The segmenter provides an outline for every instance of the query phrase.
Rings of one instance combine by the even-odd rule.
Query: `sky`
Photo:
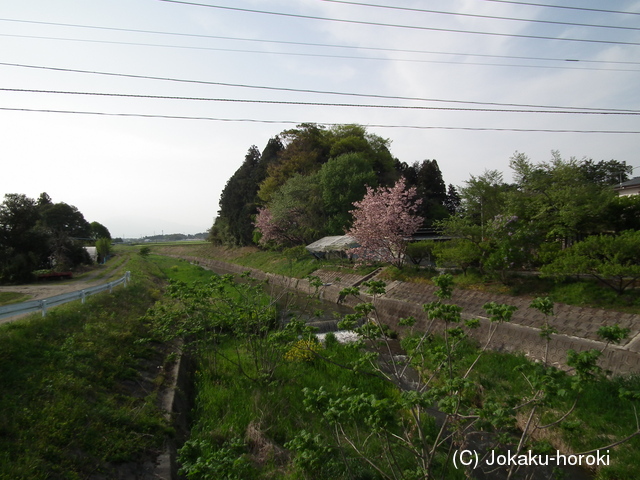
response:
[[[35,199],[44,191],[55,201],[76,206],[89,222],[103,223],[114,237],[128,238],[171,233],[192,234],[209,230],[217,213],[220,193],[253,144],[262,151],[270,138],[303,122],[364,125],[367,131],[389,140],[392,155],[407,164],[435,158],[447,183],[459,186],[488,170],[498,170],[510,181],[509,158],[521,151],[536,163],[549,161],[553,150],[567,158],[622,161],[634,167],[640,166],[640,0],[521,0],[192,0],[24,0],[0,2],[0,196],[18,192]]]

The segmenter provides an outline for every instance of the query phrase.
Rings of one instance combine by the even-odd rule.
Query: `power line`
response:
[[[365,104],[298,101],[268,100],[225,98],[197,97],[173,96],[95,92],[66,91],[54,90],[7,88],[0,88],[0,91],[67,95],[129,98],[146,99],[178,100],[220,102],[281,105],[304,106],[344,107],[359,108],[400,109],[417,110],[456,111],[494,113],[521,113],[554,114],[609,115],[640,115],[640,111],[633,112],[580,110],[545,110],[478,108],[462,107],[441,107],[437,106]]]
[[[569,59],[565,58],[536,57],[509,55],[480,54],[476,53],[420,50],[362,46],[337,44],[291,41],[224,36],[137,29],[133,29],[95,25],[87,25],[52,22],[47,22],[17,19],[0,18],[0,21],[41,25],[56,26],[113,31],[175,36],[191,38],[197,38],[253,42],[275,44],[349,49],[390,52],[473,57],[544,61],[604,64],[640,65],[640,62],[623,61],[590,60],[573,58]],[[13,36],[23,38],[32,38],[100,42],[96,40],[70,39],[55,37],[4,34],[0,36]],[[162,45],[138,43],[136,45],[184,48],[202,48],[197,47]],[[134,44],[131,42],[116,42],[126,44]],[[334,1],[332,0],[320,0],[324,1]]]
[[[497,20],[502,20],[523,22],[570,26],[601,28],[628,30],[640,30],[640,27],[619,26],[614,25],[591,24],[535,19],[526,19],[520,18],[477,14],[454,12],[416,8],[387,5],[374,4],[343,0],[319,0],[326,2],[359,6],[414,12],[447,15],[471,18],[479,18]]]
[[[149,80],[167,81],[181,83],[221,86],[263,90],[327,95],[348,96],[363,98],[433,102],[496,106],[507,107],[576,110],[627,112],[634,113],[638,110],[622,109],[609,109],[568,106],[523,104],[511,103],[486,102],[463,100],[441,99],[432,98],[359,93],[308,89],[300,89],[294,88],[232,83],[190,79],[182,79],[176,78],[97,71],[33,65],[0,62],[0,66],[4,66],[55,71],[98,75]]]
[[[225,52],[248,53],[261,54],[321,58],[333,58],[362,60],[389,61],[416,63],[441,64],[476,66],[486,66],[516,68],[553,69],[599,71],[632,72],[640,72],[640,69],[588,67],[577,67],[550,65],[510,64],[445,60],[433,60],[402,58],[361,56],[328,54],[284,52],[229,48],[158,44],[147,43],[69,38],[12,34],[0,34],[0,36],[20,38],[29,38],[47,40],[56,40],[106,44],[171,48]],[[574,64],[580,62],[597,63],[640,64],[640,62],[629,62],[585,61],[573,59],[566,59],[561,61]],[[495,57],[502,58],[509,58],[508,56],[488,55],[470,55],[453,53],[450,55]]]
[[[486,1],[498,3],[502,3],[532,6],[549,8],[564,9],[579,11],[583,11],[603,13],[619,14],[630,15],[640,15],[640,12],[621,11],[613,10],[601,9],[582,7],[566,6],[560,5],[546,4],[542,4],[518,1],[510,0],[482,0]]]
[[[271,124],[292,124],[299,125],[306,122],[283,120],[267,120],[243,118],[225,118],[194,116],[164,115],[156,114],[124,113],[44,109],[32,109],[22,108],[0,107],[0,111],[12,111],[19,112],[64,114],[127,117],[147,118],[193,120],[199,120],[223,122],[237,122]],[[412,125],[374,124],[370,123],[365,125],[370,128],[397,128],[431,130],[453,130],[476,131],[512,132],[529,133],[562,133],[607,134],[640,134],[640,131],[614,130],[582,130],[560,129],[528,129],[510,128],[476,127],[434,126]],[[329,126],[337,126],[346,124],[333,123],[313,122],[318,125]]]
[[[205,50],[218,52],[255,53],[262,55],[281,55],[299,57],[324,58],[337,58],[353,60],[371,60],[389,62],[427,63],[432,64],[479,66],[492,67],[549,69],[554,70],[583,70],[601,72],[622,72],[639,73],[640,69],[626,68],[576,67],[553,65],[536,65],[509,63],[474,62],[450,60],[429,60],[410,58],[376,57],[348,55],[340,55],[317,53],[277,52],[261,50],[254,50],[235,48],[207,47],[201,47],[185,45],[167,45],[151,43],[131,42],[123,42],[107,40],[96,40],[72,38],[50,37],[31,35],[19,35],[0,33],[0,37],[33,38],[43,40],[59,40],[76,42],[99,43],[110,45],[128,45],[152,47],[177,48],[191,50]],[[563,62],[576,64],[581,61],[568,59]],[[614,64],[623,62],[610,62]]]
[[[640,45],[640,42],[630,42],[596,39],[585,39],[562,37],[553,37],[537,35],[511,34],[444,28],[399,24],[393,24],[377,22],[344,19],[298,14],[234,7],[217,5],[205,4],[183,0],[157,0],[162,2],[195,6],[225,10],[285,17],[327,21],[352,24],[388,27],[440,32],[495,36],[502,37],[551,40],[605,44],[626,45]]]

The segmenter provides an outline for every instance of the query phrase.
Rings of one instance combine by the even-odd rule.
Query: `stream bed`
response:
[[[477,480],[502,480],[508,478],[508,464],[526,462],[511,479],[546,480],[556,478],[566,480],[593,480],[594,474],[586,468],[570,465],[573,456],[565,455],[565,465],[558,466],[552,455],[536,455],[524,450],[519,457],[514,457],[515,451],[507,452],[493,452],[489,450],[491,443],[490,435],[480,431],[466,446],[455,454],[458,468],[463,468],[463,464],[470,464],[473,468],[470,478]],[[292,289],[281,288],[266,284],[265,289],[268,294],[277,299],[279,315],[284,322],[287,317],[297,316],[318,329],[318,335],[323,336],[330,332],[334,332],[340,341],[353,341],[355,334],[351,332],[338,331],[337,324],[340,317],[353,312],[351,308],[331,302],[311,298],[302,292]],[[404,389],[419,388],[419,379],[417,373],[408,369],[402,384]],[[393,356],[405,356],[398,340],[390,341]],[[440,426],[444,420],[445,414],[434,408],[430,411]],[[223,274],[234,273],[215,269],[216,273]],[[586,465],[587,458],[582,458],[582,464]],[[498,464],[507,462],[507,468]]]

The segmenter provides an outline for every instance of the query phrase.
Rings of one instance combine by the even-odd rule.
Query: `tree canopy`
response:
[[[552,262],[542,267],[543,273],[552,276],[591,275],[620,294],[630,287],[634,285],[636,280],[640,278],[640,231],[631,230],[615,235],[592,235],[581,241],[576,243],[564,251]]]
[[[612,234],[639,226],[640,198],[618,198],[611,185],[625,179],[630,169],[625,163],[614,160],[595,162],[590,159],[562,158],[559,152],[552,151],[550,161],[534,163],[524,154],[516,152],[510,161],[513,179],[512,185],[504,182],[502,173],[496,170],[486,171],[480,176],[472,176],[460,190],[461,204],[455,215],[438,223],[439,229],[453,240],[436,248],[440,263],[444,265],[457,265],[465,270],[471,266],[478,267],[481,272],[497,274],[503,281],[507,272],[527,268],[536,268],[554,261],[564,249],[593,235]]]
[[[555,261],[563,250],[594,235],[615,234],[640,227],[640,197],[618,198],[612,186],[627,180],[632,168],[622,161],[567,158],[552,150],[550,160],[536,163],[523,153],[515,152],[509,162],[512,180],[507,182],[502,171],[490,170],[471,175],[460,187],[445,183],[437,160],[428,159],[407,164],[393,157],[389,150],[390,141],[369,133],[360,125],[342,125],[329,128],[309,123],[282,132],[271,140],[261,155],[255,146],[250,147],[244,162],[229,180],[221,196],[219,213],[211,232],[212,240],[233,245],[247,245],[255,241],[265,246],[288,247],[311,243],[324,236],[356,232],[362,225],[362,208],[374,210],[372,195],[389,191],[401,183],[416,200],[411,206],[404,204],[413,217],[422,219],[421,232],[428,233],[433,226],[448,241],[428,247],[440,265],[461,267],[465,271],[472,267],[505,281],[511,271],[525,269],[537,269]],[[401,264],[397,256],[390,261]]]
[[[365,127],[358,125],[340,125],[329,128],[310,123],[281,132],[277,137],[278,145],[265,160],[266,149],[259,158],[256,147],[251,148],[244,162],[229,180],[221,196],[218,216],[211,231],[211,240],[232,245],[246,245],[252,243],[254,227],[259,233],[260,243],[287,246],[314,241],[324,235],[341,235],[351,227],[353,203],[362,199],[367,187],[390,187],[401,177],[406,178],[408,187],[415,187],[418,197],[422,199],[419,213],[429,226],[433,221],[445,218],[458,208],[460,201],[456,188],[452,185],[447,188],[436,160],[426,160],[409,165],[393,157],[389,149],[390,141],[366,131]],[[302,183],[306,184],[306,194],[298,188]],[[292,205],[295,201],[295,208],[286,209],[285,205]]]
[[[95,231],[110,238],[108,230],[99,223],[89,224],[77,208],[64,202],[54,203],[47,193],[42,193],[36,201],[23,194],[6,194],[0,208],[0,282],[9,283],[25,282],[30,281],[34,270],[54,267],[60,269],[65,269],[91,261],[82,245],[95,241]]]

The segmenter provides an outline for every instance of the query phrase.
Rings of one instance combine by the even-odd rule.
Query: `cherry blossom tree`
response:
[[[350,254],[355,254],[360,261],[383,261],[399,267],[404,264],[406,248],[409,239],[423,223],[425,219],[415,214],[422,199],[416,199],[416,191],[415,187],[407,189],[404,178],[400,178],[394,186],[375,189],[367,186],[367,192],[362,200],[353,204],[356,208],[352,212],[354,219],[351,229],[347,231],[347,235],[353,237],[360,246],[350,250]]]

